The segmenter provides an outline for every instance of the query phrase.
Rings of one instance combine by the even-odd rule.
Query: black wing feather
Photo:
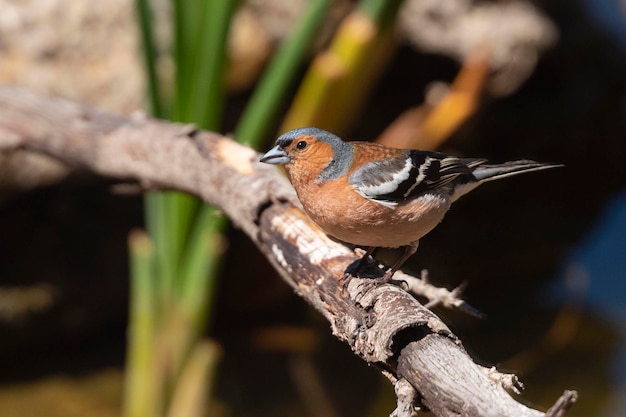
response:
[[[436,189],[444,188],[449,186],[450,193],[454,185],[475,180],[472,174],[472,169],[486,161],[475,159],[461,159],[434,152],[411,150],[405,156],[379,161],[370,162],[351,174],[349,181],[359,193],[368,198],[379,201],[393,203],[410,199]],[[400,178],[394,176],[406,170],[410,159],[410,169]]]

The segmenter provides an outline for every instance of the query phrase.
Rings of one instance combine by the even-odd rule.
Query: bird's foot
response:
[[[341,279],[342,283],[341,286],[343,294],[344,293],[348,292],[347,291],[348,286],[354,276],[353,276],[351,272],[346,271],[343,275]]]
[[[391,284],[400,286],[402,288],[406,289],[406,283],[401,280],[393,280],[393,276],[395,272],[389,269],[385,272],[385,269],[380,267],[378,263],[374,262],[369,264],[361,270],[361,274],[357,275],[352,272],[345,272],[342,278],[342,288],[344,293],[347,293],[349,284],[354,278],[358,278],[358,288],[353,295],[355,299],[358,299],[376,287],[386,284]]]
[[[387,283],[391,282],[392,278],[396,271],[391,268],[383,275],[383,277],[379,280],[383,283]]]
[[[358,277],[363,269],[368,269],[370,262],[370,258],[376,248],[370,247],[364,252],[358,260],[352,263],[347,267],[342,279],[343,282],[342,287],[344,293],[347,289],[350,282],[354,277]]]

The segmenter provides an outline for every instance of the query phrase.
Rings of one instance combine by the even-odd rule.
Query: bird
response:
[[[483,183],[529,172],[555,168],[563,165],[525,160],[512,161],[499,164],[488,164],[486,159],[461,158],[437,152],[413,149],[401,149],[370,142],[356,141],[347,142],[330,132],[314,127],[292,129],[278,137],[273,148],[260,157],[260,162],[284,166],[288,177],[306,214],[327,234],[341,241],[367,249],[354,270],[358,272],[362,265],[379,247],[392,248],[404,247],[404,252],[382,278],[383,282],[389,282],[397,270],[416,252],[419,240],[439,224],[454,202]]]

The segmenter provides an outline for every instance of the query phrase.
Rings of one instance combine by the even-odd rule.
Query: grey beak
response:
[[[291,158],[287,154],[286,152],[277,145],[266,153],[260,158],[260,162],[271,164],[286,164],[291,162]]]

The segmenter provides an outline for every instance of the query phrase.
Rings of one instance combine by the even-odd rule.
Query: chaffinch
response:
[[[487,164],[485,159],[458,158],[441,153],[409,149],[399,149],[368,142],[345,142],[333,134],[317,128],[308,127],[287,131],[276,140],[276,145],[261,157],[260,162],[283,165],[304,209],[311,219],[328,234],[342,241],[368,248],[355,270],[379,247],[405,247],[404,253],[382,278],[386,283],[409,257],[416,252],[419,239],[428,233],[441,221],[453,202],[482,183],[527,172],[553,168],[561,165],[540,163],[528,160],[513,161],[500,164]]]

